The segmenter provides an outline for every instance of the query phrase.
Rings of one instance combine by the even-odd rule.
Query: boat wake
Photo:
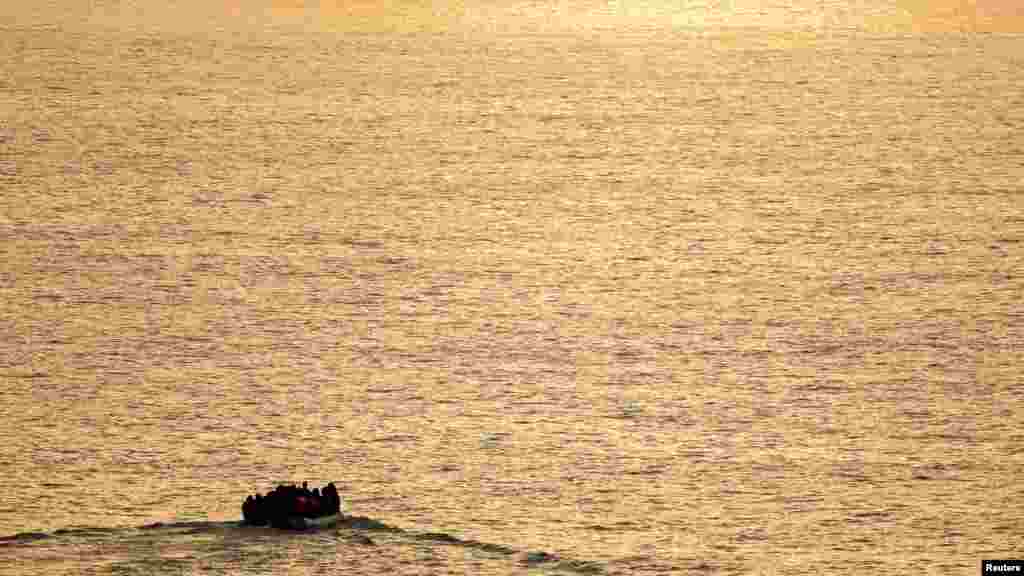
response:
[[[555,572],[594,575],[605,574],[606,570],[601,563],[564,557],[543,551],[522,550],[504,545],[463,538],[444,532],[420,531],[398,527],[373,518],[362,516],[346,516],[330,528],[304,532],[283,531],[272,528],[251,526],[239,521],[199,521],[159,522],[133,527],[79,527],[60,529],[50,532],[29,531],[0,537],[0,548],[12,549],[21,546],[37,546],[48,542],[59,546],[63,540],[70,545],[83,540],[97,543],[105,541],[127,542],[147,535],[154,540],[171,541],[176,537],[209,534],[231,539],[244,538],[248,535],[263,538],[269,537],[296,538],[315,535],[319,538],[334,538],[348,545],[363,546],[385,546],[401,541],[419,546],[436,546],[453,547],[490,556],[504,558],[522,566]]]

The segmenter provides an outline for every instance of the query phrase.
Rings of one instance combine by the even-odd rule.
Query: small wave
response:
[[[194,531],[199,531],[220,529],[236,527],[243,525],[240,521],[226,521],[222,522],[210,521],[181,521],[177,522],[157,522],[140,526],[137,529],[144,530],[167,529],[175,530],[178,529],[188,529]]]
[[[376,542],[373,541],[370,537],[363,534],[354,534],[348,538],[349,541],[357,544],[371,546],[376,546]]]
[[[118,531],[118,528],[108,527],[77,527],[73,528],[66,528],[58,529],[53,532],[53,536],[78,535],[109,534]]]
[[[365,530],[382,531],[397,533],[406,532],[398,527],[392,526],[372,518],[360,516],[345,516],[338,525],[342,527]]]
[[[43,532],[28,531],[6,536],[0,536],[0,543],[23,542],[33,541],[52,537],[51,535]]]
[[[488,552],[505,555],[512,555],[516,553],[516,550],[502,545],[483,542],[470,539],[462,539],[447,533],[439,532],[425,532],[412,535],[419,540],[425,540],[475,549]]]
[[[658,560],[654,557],[645,555],[635,555],[612,560],[608,570],[612,573],[635,574],[669,574],[683,572],[684,568]],[[685,572],[688,573],[697,573],[715,570],[706,563],[694,559],[690,569],[698,572]]]
[[[533,551],[525,554],[522,560],[522,564],[529,567],[535,567],[544,564],[551,564],[556,570],[569,571],[581,574],[593,575],[605,573],[600,565],[594,562],[590,561],[563,558],[557,555],[541,551]]]

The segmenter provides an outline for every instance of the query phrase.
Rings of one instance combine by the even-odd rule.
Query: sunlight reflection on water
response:
[[[308,540],[217,530],[106,538],[79,546],[62,535],[4,546],[19,560],[41,570],[147,570],[160,557],[185,571],[234,572],[267,560],[303,574],[327,567],[359,566],[363,572],[570,570],[538,554],[591,561],[608,573],[664,570],[812,573],[825,561],[839,573],[897,574],[922,559],[954,571],[974,570],[982,550],[1020,556],[1022,433],[1012,414],[1021,403],[1021,123],[1020,39],[1013,35],[883,34],[856,19],[905,18],[906,11],[879,3],[758,8],[737,0],[702,24],[756,28],[692,30],[672,23],[697,13],[653,3],[466,4],[448,16],[428,8],[348,4],[344,18],[292,20],[293,2],[242,22],[207,6],[207,20],[138,1],[139,10],[59,16],[43,4],[3,26],[0,136],[0,463],[9,481],[0,495],[0,535],[88,527],[132,531],[149,523],[237,519],[243,496],[282,481],[339,482],[354,510],[399,526],[513,548],[517,555],[417,540],[363,553],[359,536],[335,532]]]

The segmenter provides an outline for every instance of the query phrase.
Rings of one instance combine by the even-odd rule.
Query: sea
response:
[[[740,0],[43,0],[0,3],[0,575],[130,574],[829,575],[978,574],[981,559],[1024,559],[1024,10],[1015,0],[795,0],[787,3]],[[241,525],[241,502],[250,494],[305,480],[313,487],[336,482],[350,516],[334,528],[297,533]]]

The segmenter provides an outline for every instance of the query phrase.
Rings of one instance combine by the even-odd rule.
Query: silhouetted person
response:
[[[243,521],[248,524],[252,524],[254,521],[254,516],[255,516],[253,508],[254,504],[254,499],[250,494],[245,500],[242,505],[242,509]]]
[[[255,525],[262,525],[266,524],[267,518],[268,516],[266,508],[266,501],[258,492],[253,500],[253,504],[251,507],[253,517],[252,522]]]
[[[331,481],[324,489],[323,495],[325,502],[324,510],[329,514],[339,513],[340,509],[340,499],[335,485]]]

